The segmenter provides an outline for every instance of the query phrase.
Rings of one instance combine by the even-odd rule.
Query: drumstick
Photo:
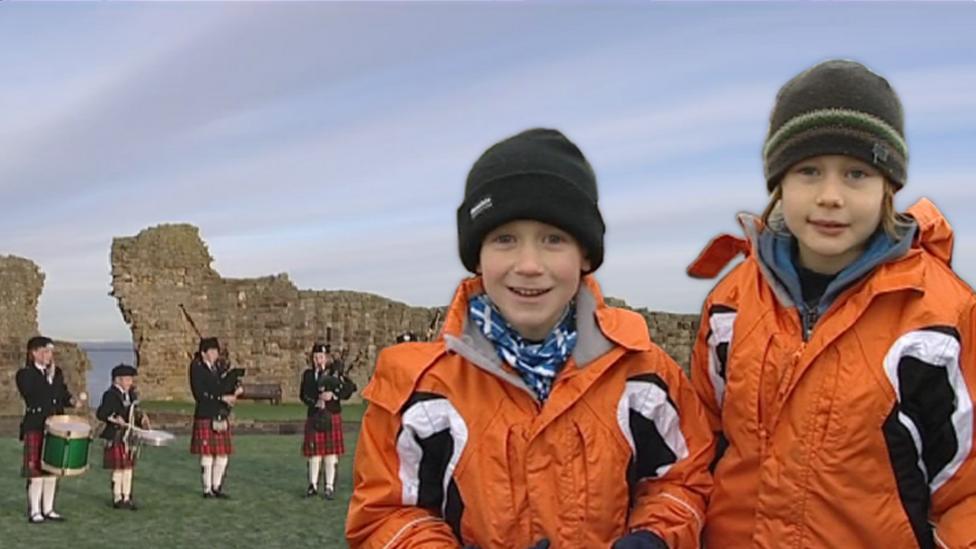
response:
[[[153,429],[145,429],[138,426],[137,425],[128,423],[123,421],[123,422],[118,425],[120,425],[127,428],[137,432],[151,431]]]

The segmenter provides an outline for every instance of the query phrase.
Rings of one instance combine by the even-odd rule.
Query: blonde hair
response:
[[[880,225],[889,237],[895,240],[900,239],[907,227],[911,225],[912,221],[910,217],[895,210],[894,201],[894,195],[899,189],[886,178],[884,182],[884,186],[881,207],[881,216]],[[761,216],[763,222],[765,226],[776,232],[787,232],[782,212],[782,184],[777,184],[770,196],[769,200]]]

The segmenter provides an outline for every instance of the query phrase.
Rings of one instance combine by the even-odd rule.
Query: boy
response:
[[[972,291],[951,271],[952,232],[947,222],[929,201],[923,200],[901,215],[894,210],[892,195],[906,184],[908,154],[901,103],[887,80],[857,62],[832,59],[804,71],[782,86],[773,109],[764,151],[765,179],[771,197],[762,217],[740,216],[748,241],[726,236],[715,241],[689,270],[693,276],[715,276],[739,250],[748,254],[708,295],[692,362],[692,380],[704,403],[712,427],[723,442],[714,473],[716,488],[709,505],[705,539],[709,547],[973,547],[976,543],[976,479],[973,456],[973,309],[976,304]]]
[[[133,385],[137,370],[132,365],[120,364],[111,370],[113,385],[105,391],[95,416],[105,423],[101,436],[105,443],[103,458],[103,468],[112,471],[113,508],[117,509],[138,510],[131,497],[133,476],[136,459],[135,449],[128,440],[130,427],[150,428],[148,417],[135,408],[137,399]]]
[[[711,480],[707,468],[713,443],[700,405],[679,367],[649,339],[646,323],[639,314],[606,306],[592,273],[602,264],[604,224],[597,205],[596,175],[578,148],[559,131],[534,128],[491,146],[472,167],[458,214],[459,249],[463,265],[477,275],[461,283],[447,312],[441,338],[431,343],[403,343],[383,351],[364,397],[369,402],[356,451],[354,489],[346,526],[351,547],[538,547],[697,548]]]

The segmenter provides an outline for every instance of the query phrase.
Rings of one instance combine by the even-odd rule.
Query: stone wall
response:
[[[43,288],[44,276],[36,264],[27,259],[11,256],[0,256],[0,417],[23,414],[23,402],[17,391],[15,381],[16,371],[23,366],[26,360],[26,343],[29,338],[38,335],[37,306]],[[78,396],[85,391],[85,375],[90,366],[87,356],[78,346],[67,342],[56,342],[55,361],[64,372],[66,381],[72,394]],[[86,414],[85,406],[77,413]]]
[[[182,224],[151,227],[133,237],[115,238],[112,249],[112,288],[124,318],[131,328],[140,370],[140,386],[144,398],[190,400],[186,368],[197,346],[198,334],[218,337],[229,352],[231,363],[248,369],[247,381],[281,383],[287,400],[297,400],[298,386],[311,344],[317,340],[329,340],[334,348],[345,347],[353,378],[362,388],[369,378],[378,350],[395,342],[396,335],[407,331],[424,335],[440,316],[435,308],[414,307],[375,295],[348,291],[301,291],[283,274],[253,279],[224,279],[211,267],[212,259],[195,226]],[[687,366],[694,335],[696,315],[679,315],[639,310],[646,318],[653,338],[681,364]]]
[[[653,311],[643,308],[631,308],[621,301],[617,300],[608,300],[613,306],[629,308],[643,315],[647,323],[651,339],[673,358],[687,373],[689,371],[691,354],[698,327],[699,319],[698,315],[688,314],[681,314]]]
[[[191,399],[186,370],[198,343],[197,329],[204,336],[217,336],[228,350],[231,363],[247,369],[246,382],[281,382],[287,400],[296,401],[301,377],[313,341],[329,340],[335,349],[345,347],[352,377],[363,387],[378,350],[394,342],[395,335],[406,330],[424,334],[434,319],[435,309],[413,307],[375,295],[344,291],[305,291],[297,289],[285,274],[252,279],[223,279],[211,267],[212,259],[196,228],[189,225],[164,225],[142,231],[136,237],[114,239],[112,251],[112,288],[126,322],[130,325],[140,368],[140,385],[145,399]]]

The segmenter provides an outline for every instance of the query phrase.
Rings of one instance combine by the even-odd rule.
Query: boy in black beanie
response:
[[[605,226],[599,210],[596,176],[577,146],[556,130],[533,128],[489,147],[471,168],[457,217],[461,263],[476,276],[463,281],[448,309],[441,335],[435,342],[404,342],[383,351],[364,397],[369,402],[356,452],[354,489],[347,521],[347,536],[351,547],[614,547],[618,549],[697,548],[711,482],[707,467],[713,443],[699,403],[679,367],[649,339],[646,321],[636,313],[606,306],[592,274],[603,262]]]

